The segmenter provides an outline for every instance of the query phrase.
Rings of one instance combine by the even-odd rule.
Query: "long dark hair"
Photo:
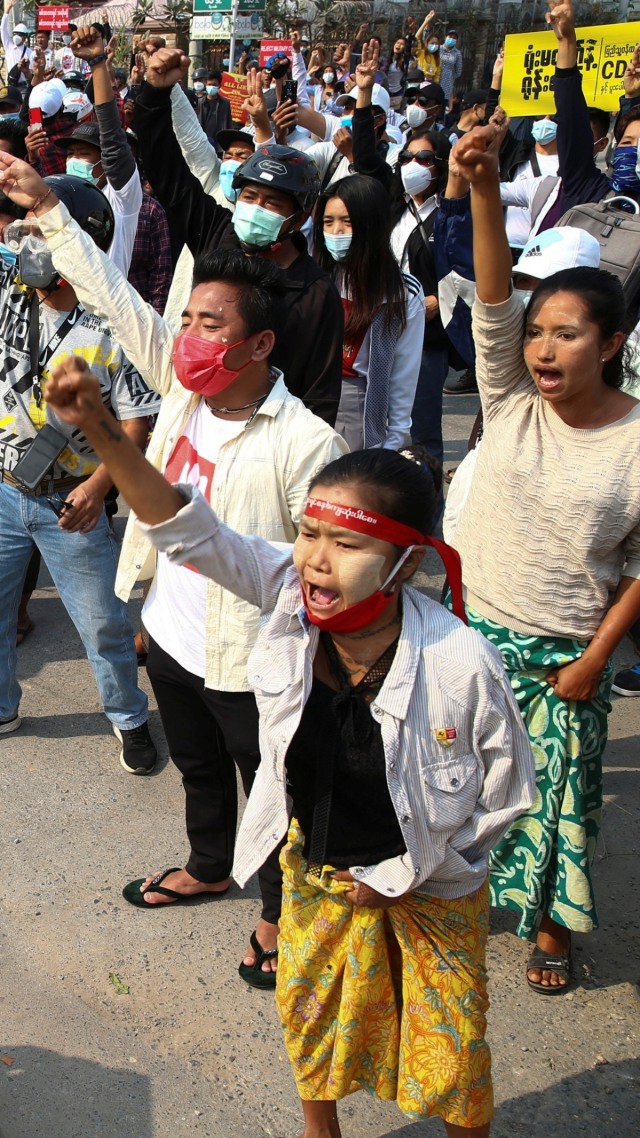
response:
[[[526,310],[528,317],[534,304],[547,299],[560,291],[572,293],[580,299],[586,308],[589,321],[598,326],[603,342],[609,339],[617,332],[628,333],[632,322],[629,317],[622,285],[619,279],[606,270],[584,266],[566,269],[555,273],[539,284],[533,293]],[[613,357],[604,364],[602,376],[605,383],[610,387],[621,388],[625,380],[625,346],[624,342]]]
[[[352,175],[333,184],[320,196],[315,213],[314,232],[315,259],[335,281],[344,274],[345,290],[352,303],[345,327],[345,338],[347,342],[354,339],[357,333],[369,326],[382,305],[386,303],[384,326],[389,331],[398,319],[403,330],[406,324],[406,295],[402,275],[390,247],[391,225],[388,195],[378,181],[366,176]],[[346,260],[336,263],[326,248],[323,229],[324,216],[327,203],[331,198],[339,198],[345,205],[352,224],[352,241]]]
[[[313,479],[309,488],[310,493],[318,485],[332,487],[350,484],[359,486],[365,491],[372,510],[413,528],[426,535],[430,534],[433,526],[437,497],[433,474],[413,460],[405,457],[394,451],[377,448],[357,451],[344,455],[325,466]]]

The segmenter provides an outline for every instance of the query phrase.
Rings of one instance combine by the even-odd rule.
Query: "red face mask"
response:
[[[395,586],[386,592],[390,582],[411,552],[414,547],[410,546],[405,552],[393,568],[382,586],[373,593],[354,604],[333,615],[324,618],[311,613],[305,603],[305,607],[310,623],[314,624],[328,632],[347,633],[354,632],[366,627],[379,618],[391,602],[395,593]]]
[[[247,342],[247,338],[231,345],[212,341],[184,331],[175,340],[172,356],[172,362],[178,379],[185,388],[203,396],[214,396],[228,387],[251,361],[247,361],[240,369],[232,369],[224,366],[224,360],[228,351]]]
[[[337,505],[311,497],[308,501],[304,511],[306,515],[337,524],[344,528],[376,537],[396,545],[407,545],[406,549],[381,586],[367,597],[335,614],[324,618],[310,612],[304,599],[305,609],[310,622],[327,632],[350,633],[363,629],[378,619],[389,605],[395,593],[395,586],[388,588],[390,583],[416,545],[430,545],[437,551],[444,563],[452,593],[453,611],[466,625],[467,621],[463,599],[461,565],[459,556],[453,548],[408,526],[371,511]]]

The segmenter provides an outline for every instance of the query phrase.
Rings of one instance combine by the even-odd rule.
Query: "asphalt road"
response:
[[[243,892],[235,885],[224,898],[150,912],[134,910],[120,897],[123,884],[135,877],[185,861],[180,778],[168,762],[156,711],[150,722],[164,757],[156,774],[146,780],[127,775],[118,764],[118,746],[100,709],[92,676],[79,640],[44,573],[31,607],[36,627],[20,650],[23,728],[0,740],[0,798],[2,803],[0,903],[2,978],[0,989],[0,1138],[179,1138],[184,1134],[226,1138],[300,1135],[300,1114],[272,997],[245,987],[236,969],[258,914],[256,883]],[[529,992],[523,979],[528,947],[513,935],[511,915],[494,914],[490,944],[490,1036],[494,1057],[497,1106],[494,1137],[638,1138],[640,1113],[638,1050],[640,764],[637,744],[640,700],[615,700],[605,774],[606,807],[596,867],[601,929],[591,937],[575,937],[578,982],[569,994],[552,1000]],[[420,1138],[445,1133],[439,1121],[411,1123],[392,1105],[375,1103],[360,1093],[340,1106],[344,1138]],[[477,404],[473,397],[449,397],[446,404],[447,466],[461,458]],[[420,583],[436,596],[441,585],[437,561],[430,557]],[[628,642],[618,652],[622,663],[636,659]],[[136,618],[141,603],[138,595],[131,607]]]

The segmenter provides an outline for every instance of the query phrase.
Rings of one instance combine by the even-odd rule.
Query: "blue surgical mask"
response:
[[[4,243],[0,242],[0,258],[7,264],[16,265],[17,253],[8,248]]]
[[[427,47],[427,52],[435,54],[439,49],[440,44],[428,44]]]
[[[0,122],[5,123],[11,121],[15,122],[20,121],[20,116],[18,112],[13,113],[1,114],[0,110]]]
[[[228,201],[235,204],[239,190],[231,188],[235,172],[241,164],[239,161],[227,159],[221,163],[219,173],[219,181],[224,194]]]
[[[266,248],[277,243],[283,224],[291,218],[285,218],[280,214],[257,205],[239,200],[236,205],[233,218],[233,227],[238,238],[242,243],[259,248]]]
[[[611,181],[614,189],[618,192],[630,191],[636,193],[640,193],[640,183],[639,160],[640,145],[634,146],[618,146],[614,153],[612,162],[613,172]]]
[[[532,127],[532,136],[534,140],[542,145],[547,145],[555,141],[557,134],[557,123],[552,120],[546,119],[542,119],[535,122]]]
[[[324,233],[323,236],[325,245],[332,258],[336,261],[342,261],[346,259],[352,242],[352,233],[346,233],[335,235],[328,233]]]
[[[343,115],[340,120],[341,126],[346,127],[350,129],[352,126],[352,115]]]
[[[214,85],[208,84],[206,87],[206,92],[208,96],[214,96],[218,94],[219,90],[219,85]]]
[[[96,186],[100,178],[94,176],[93,172],[96,165],[75,157],[67,158],[66,165],[66,174],[78,177],[90,182]]]
[[[529,303],[533,294],[533,290],[515,289],[515,295],[519,297],[523,302],[526,307]]]
[[[446,36],[444,43],[447,48],[451,49],[455,47],[457,42],[455,38],[450,36]]]
[[[230,64],[230,59],[231,58],[227,57],[225,59],[224,57],[222,62],[224,68],[228,68]]]

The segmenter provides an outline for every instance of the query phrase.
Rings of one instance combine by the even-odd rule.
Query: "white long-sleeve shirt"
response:
[[[210,494],[211,503],[230,524],[244,532],[260,534],[274,542],[294,542],[310,482],[316,471],[348,450],[342,438],[287,391],[282,374],[274,370],[273,389],[252,420],[237,422],[237,434],[220,447]],[[72,284],[81,303],[91,312],[98,312],[109,321],[114,338],[150,388],[164,397],[146,456],[157,469],[164,470],[186,424],[203,400],[183,387],[175,375],[172,362],[174,332],[167,322],[142,298],[60,204],[41,218],[43,236],[47,238],[56,269]],[[207,631],[205,686],[222,691],[248,691],[247,658],[258,631],[258,612],[210,580],[203,617]],[[131,514],[127,526],[116,581],[116,593],[126,601],[138,579],[154,577],[155,553]]]
[[[412,890],[450,899],[475,892],[486,878],[489,852],[514,819],[532,805],[535,788],[534,762],[523,721],[497,651],[477,631],[468,628],[444,608],[406,585],[402,588],[402,626],[395,659],[369,711],[381,727],[388,787],[408,852],[369,867],[350,866],[351,874],[390,898]],[[260,538],[243,536],[222,524],[196,489],[180,486],[188,503],[172,520],[156,526],[141,526],[155,546],[178,564],[189,563],[260,610],[263,622],[249,661],[249,677],[260,711],[260,764],[236,841],[233,875],[243,886],[288,830],[285,759],[311,690],[319,632],[306,618],[299,579],[291,561],[291,549],[277,548]]]
[[[32,49],[27,46],[25,41],[21,46],[16,46],[13,41],[13,33],[10,27],[10,17],[9,13],[5,13],[0,22],[0,36],[4,50],[7,79],[12,68],[19,64],[24,60],[31,61],[33,53]],[[26,83],[26,81],[21,75],[19,83]]]

